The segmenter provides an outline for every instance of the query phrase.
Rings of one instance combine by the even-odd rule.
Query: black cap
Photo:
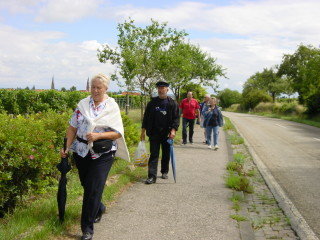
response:
[[[159,87],[169,87],[169,84],[168,83],[163,81],[160,81],[156,83],[156,86]]]

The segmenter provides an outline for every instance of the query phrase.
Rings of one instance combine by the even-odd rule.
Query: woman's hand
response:
[[[64,151],[63,147],[60,152],[61,159],[62,158],[66,158],[69,152],[69,148],[68,148]]]
[[[88,142],[90,142],[88,143],[92,142],[96,141],[100,139],[100,133],[89,132],[91,133],[87,133],[86,137]]]

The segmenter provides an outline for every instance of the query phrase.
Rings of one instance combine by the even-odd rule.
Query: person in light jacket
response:
[[[73,151],[73,157],[77,167],[81,184],[84,190],[81,219],[82,240],[88,240],[92,239],[94,231],[94,224],[100,221],[103,213],[106,211],[106,207],[101,201],[104,188],[109,172],[114,161],[114,157],[117,156],[130,162],[130,160],[124,137],[124,129],[119,107],[115,100],[106,94],[110,80],[105,74],[98,74],[91,79],[91,95],[83,99],[79,102],[75,111],[70,120],[66,135],[67,139],[66,150],[61,149],[61,157],[66,157],[69,151]],[[104,139],[114,140],[106,147],[102,146],[99,150],[94,147],[95,142]]]
[[[214,149],[216,150],[219,148],[218,143],[219,127],[222,127],[224,123],[223,121],[223,117],[220,109],[216,104],[216,98],[212,97],[209,101],[209,105],[205,107],[204,112],[205,121],[204,119],[204,125],[206,129],[207,137],[207,142],[208,148],[211,148],[211,137],[213,131],[213,139]]]

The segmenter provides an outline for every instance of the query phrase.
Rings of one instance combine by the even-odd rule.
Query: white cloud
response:
[[[220,79],[220,89],[227,87],[241,91],[243,82],[256,72],[281,63],[283,54],[294,52],[300,43],[319,46],[320,32],[320,15],[318,11],[320,7],[320,0],[264,0],[254,1],[240,0],[228,5],[220,6],[212,4],[197,2],[179,2],[173,1],[170,6],[159,8],[136,7],[134,3],[120,6],[111,5],[111,1],[93,0],[13,0],[0,2],[0,10],[6,9],[15,14],[21,13],[28,14],[32,13],[38,24],[43,24],[57,22],[73,22],[75,27],[81,28],[75,21],[88,17],[92,19],[97,17],[113,21],[122,22],[130,17],[138,24],[150,24],[151,17],[160,22],[168,22],[168,26],[189,31],[192,43],[197,44],[217,58],[217,62],[227,69],[228,80]],[[74,42],[62,41],[62,38],[71,33],[55,31],[23,31],[16,28],[0,25],[0,53],[2,57],[0,61],[0,81],[1,87],[12,87],[12,82],[19,80],[16,86],[22,87],[35,85],[40,88],[50,88],[52,74],[55,75],[56,88],[76,86],[83,89],[87,78],[99,72],[109,73],[113,72],[113,68],[108,65],[99,63],[96,54],[96,50],[101,44],[95,39],[94,34],[90,34],[90,39],[76,41],[76,36],[70,36]],[[116,38],[116,35],[108,38]],[[206,37],[201,36],[204,32]]]
[[[280,0],[244,1],[235,1],[234,4],[220,6],[196,2],[180,2],[166,8],[152,8],[136,7],[132,5],[114,6],[108,18],[112,17],[118,21],[122,21],[131,17],[137,24],[150,24],[150,19],[152,18],[161,22],[168,22],[169,26],[179,29],[184,29],[188,32],[195,30],[199,32],[205,32],[214,36],[207,38],[203,38],[196,36],[190,36],[193,43],[198,44],[218,59],[217,63],[228,69],[227,73],[229,80],[220,79],[220,87],[228,86],[229,88],[241,91],[243,83],[252,75],[264,68],[271,67],[281,63],[283,54],[293,53],[301,43],[319,46],[320,32],[320,14],[317,13],[320,8],[320,1],[316,0]]]
[[[0,61],[0,86],[3,88],[27,87],[26,86],[46,89],[50,88],[51,79],[54,74],[55,80],[55,86],[59,89],[63,87],[69,88],[74,85],[79,89],[85,89],[87,78],[91,77],[99,72],[109,74],[113,72],[114,68],[107,64],[103,64],[98,61],[97,54],[97,49],[102,45],[94,40],[77,43],[70,43],[57,40],[63,36],[63,33],[55,32],[27,32],[4,26],[0,26],[0,32],[2,37],[0,40],[0,53],[2,57]],[[119,89],[114,82],[110,87],[111,91]]]
[[[94,15],[100,1],[98,0],[46,0],[46,3],[41,7],[37,16],[35,19],[40,22],[73,22],[82,18]]]
[[[3,0],[1,1],[0,2],[0,10],[3,9],[15,14],[20,13],[30,13],[32,12],[32,8],[40,2],[42,2],[42,0],[22,0],[24,1],[18,0],[11,0],[9,1]]]

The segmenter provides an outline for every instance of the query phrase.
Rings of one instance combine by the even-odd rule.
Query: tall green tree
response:
[[[134,21],[130,19],[130,20],[117,25],[119,33],[118,38],[118,46],[114,49],[108,45],[104,45],[102,50],[98,50],[98,55],[99,61],[104,63],[108,61],[117,66],[119,72],[114,74],[112,79],[120,82],[118,76],[120,75],[125,81],[125,86],[128,91],[135,90],[140,91],[143,95],[147,95],[151,96],[154,90],[156,81],[159,79],[159,62],[164,51],[168,49],[170,45],[174,45],[178,41],[182,41],[187,34],[183,31],[178,31],[167,26],[167,23],[160,23],[151,19],[152,23],[144,28],[134,25]],[[141,109],[143,112],[143,105]]]
[[[279,68],[278,75],[287,77],[292,80],[292,86],[295,91],[299,93],[299,102],[307,105],[307,111],[309,115],[315,115],[320,114],[320,53],[320,49],[314,47],[310,45],[306,46],[301,44],[298,48],[294,54],[290,55],[291,54],[284,55],[283,60]]]
[[[291,83],[288,78],[282,77],[277,74],[276,68],[264,68],[263,72],[258,72],[251,76],[247,81],[244,86],[244,88],[255,89],[255,88],[259,90],[267,92],[272,98],[272,101],[275,102],[276,97],[280,96],[282,94],[291,92],[290,91],[290,87],[289,87]]]
[[[241,93],[235,90],[233,90],[226,88],[218,93],[217,97],[220,101],[220,106],[223,108],[227,108],[231,106],[233,104],[240,104],[241,102],[242,96],[241,98]]]
[[[299,95],[299,99],[301,103],[309,96],[314,94],[319,89],[320,85],[320,72],[319,68],[320,54],[320,49],[315,47],[311,46],[300,45],[294,54],[288,54],[284,55],[278,71],[278,75],[288,77],[292,79],[292,84],[293,88]]]
[[[216,63],[216,59],[211,56],[207,53],[201,50],[200,46],[196,46],[189,43],[178,41],[167,50],[163,52],[160,60],[159,69],[159,74],[160,79],[166,80],[170,83],[170,87],[174,94],[177,99],[181,99],[181,90],[191,83],[197,84],[203,86],[208,86],[214,89],[218,86],[218,77],[221,76],[225,77],[225,69],[222,68],[222,66]]]
[[[208,93],[207,92],[205,88],[198,84],[191,82],[190,82],[184,86],[185,87],[181,89],[181,99],[183,99],[187,97],[187,94],[190,90],[193,94],[193,97],[199,101],[197,102],[202,102],[203,100],[204,95]]]

